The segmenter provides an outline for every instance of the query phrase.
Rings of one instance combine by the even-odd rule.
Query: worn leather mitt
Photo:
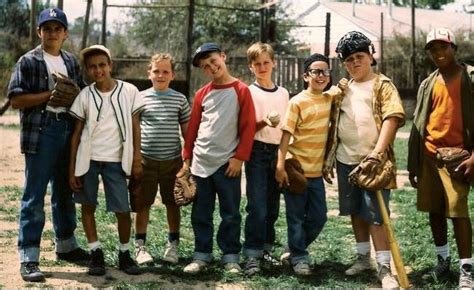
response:
[[[304,175],[304,171],[300,162],[294,158],[290,158],[285,161],[285,170],[288,176],[289,182],[289,186],[286,187],[289,192],[297,194],[303,194],[307,187],[307,180]]]
[[[189,170],[185,171],[183,176],[177,178],[175,183],[174,192],[174,196],[175,202],[177,206],[184,206],[189,204],[195,199],[196,193],[196,183],[193,176]]]
[[[54,88],[52,92],[52,95],[48,103],[49,106],[58,107],[70,107],[79,93],[80,92],[80,88],[73,80],[66,76],[55,71],[52,75],[55,82]]]
[[[453,147],[444,147],[436,149],[437,153],[436,156],[439,166],[441,167],[445,166],[450,176],[454,179],[465,182],[469,181],[464,174],[463,170],[456,171],[456,168],[466,159],[470,158],[470,154],[468,151],[461,148]]]
[[[393,163],[387,158],[387,154],[383,153],[378,153],[372,152],[363,159],[349,174],[349,182],[362,188],[370,191],[374,191],[381,190],[388,186],[391,181],[395,175]]]

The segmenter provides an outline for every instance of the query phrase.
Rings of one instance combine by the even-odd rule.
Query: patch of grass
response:
[[[14,130],[18,130],[20,129],[20,125],[18,124],[0,124],[0,127],[5,129]]]
[[[398,129],[398,131],[402,132],[406,132],[409,133],[411,129],[413,124],[413,120],[406,119],[405,122],[404,126]]]
[[[396,138],[394,142],[394,147],[396,162],[397,169],[406,170],[407,166],[408,148],[408,139],[400,139]]]
[[[5,196],[7,201],[15,201],[20,200],[21,196],[22,196],[23,190],[21,187],[14,185],[8,185],[4,186],[0,186],[0,195]]]

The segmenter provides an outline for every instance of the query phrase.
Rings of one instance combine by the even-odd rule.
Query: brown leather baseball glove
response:
[[[304,175],[304,171],[300,162],[294,158],[290,158],[285,161],[285,170],[288,176],[289,181],[289,185],[287,188],[289,192],[297,194],[303,194],[307,187],[307,180]]]
[[[80,88],[73,80],[66,76],[60,73],[54,72],[52,75],[55,81],[55,85],[53,90],[52,95],[48,103],[49,106],[58,107],[70,107],[79,93],[80,92]]]
[[[463,170],[456,171],[456,168],[466,159],[470,158],[470,154],[468,151],[461,148],[453,147],[443,147],[436,149],[437,153],[436,156],[439,166],[441,167],[445,166],[450,176],[454,179],[461,181],[467,182],[468,180],[464,174]]]
[[[378,153],[372,152],[363,159],[358,166],[357,166],[350,172],[349,177],[349,182],[360,187],[370,191],[374,191],[381,190],[388,186],[395,174],[394,169],[393,163],[387,158],[387,154],[382,153]]]
[[[177,178],[175,183],[174,192],[174,196],[175,202],[177,206],[184,206],[189,204],[195,199],[196,193],[196,183],[193,176],[189,170],[184,172],[183,176]]]

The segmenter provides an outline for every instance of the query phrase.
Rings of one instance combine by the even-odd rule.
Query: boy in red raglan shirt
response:
[[[193,58],[193,65],[200,68],[205,75],[212,80],[198,91],[195,96],[189,125],[185,140],[183,155],[184,164],[179,176],[185,171],[190,169],[196,181],[197,187],[197,194],[192,209],[191,220],[195,238],[195,248],[193,261],[183,269],[186,273],[199,273],[212,259],[213,237],[213,216],[216,193],[219,199],[220,214],[222,219],[217,235],[217,242],[223,253],[222,260],[226,270],[233,274],[242,271],[239,265],[241,216],[239,211],[241,196],[241,170],[243,162],[249,160],[252,148],[255,131],[255,112],[250,92],[246,84],[230,75],[225,64],[226,56],[216,43],[205,43],[197,49]]]

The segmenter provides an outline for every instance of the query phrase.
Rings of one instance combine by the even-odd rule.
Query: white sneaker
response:
[[[345,275],[351,276],[354,275],[358,274],[364,271],[372,269],[371,259],[370,257],[370,253],[369,253],[365,255],[358,254],[357,259],[353,265],[348,269],[345,271]]]
[[[179,244],[177,240],[176,240],[172,242],[168,242],[165,250],[164,253],[162,260],[173,264],[177,264],[179,259],[178,254],[178,246]]]
[[[290,264],[290,260],[289,262],[290,257],[291,253],[290,255],[290,251],[289,249],[285,249],[284,253],[280,256],[280,262],[283,264],[281,265],[289,266]]]
[[[200,260],[193,260],[191,263],[184,267],[183,271],[186,273],[195,274],[199,273],[200,272],[206,267],[208,263],[204,261]]]
[[[237,274],[241,272],[242,270],[239,264],[237,263],[225,263],[225,267],[224,265],[226,271],[233,274]]]
[[[308,263],[306,262],[300,262],[293,266],[293,271],[294,269],[295,274],[302,276],[307,276],[312,274],[312,272]]]
[[[145,246],[139,246],[137,251],[136,254],[136,262],[140,265],[149,263],[153,262],[153,258],[147,251]]]
[[[380,280],[382,288],[385,289],[394,289],[399,288],[399,284],[398,282],[393,275],[392,276],[391,270],[389,265],[380,265],[379,263],[378,268],[379,268],[378,273],[378,279]]]

